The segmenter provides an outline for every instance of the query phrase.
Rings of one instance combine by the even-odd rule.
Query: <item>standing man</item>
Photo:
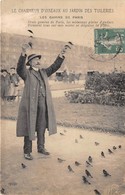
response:
[[[10,89],[10,95],[12,98],[13,101],[14,99],[18,94],[18,90],[19,76],[17,75],[15,67],[11,67],[10,70],[10,78],[11,82]]]
[[[2,100],[8,100],[8,99],[10,88],[11,81],[10,80],[10,76],[7,70],[5,69],[1,69],[1,96]]]
[[[50,154],[45,148],[45,132],[46,128],[48,129],[49,133],[49,135],[57,133],[56,120],[53,106],[51,94],[48,83],[48,77],[50,76],[58,70],[63,62],[65,57],[64,57],[67,47],[64,48],[55,61],[52,65],[47,68],[43,68],[41,64],[40,60],[42,57],[41,55],[33,54],[28,56],[28,60],[26,64],[26,57],[27,57],[26,53],[29,46],[28,44],[24,44],[22,48],[22,53],[19,59],[17,66],[17,72],[19,76],[23,79],[25,84],[23,93],[22,98],[20,104],[17,122],[17,136],[19,137],[23,136],[24,138],[24,158],[30,160],[34,159],[33,158],[31,154],[32,150],[32,140],[35,140],[35,132],[37,132],[37,151],[45,155],[49,155]],[[26,68],[26,65],[29,66],[29,69]]]

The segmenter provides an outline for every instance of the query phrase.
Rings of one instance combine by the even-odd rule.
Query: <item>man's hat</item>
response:
[[[39,57],[37,58],[41,59],[41,55],[33,54],[32,54],[28,56],[28,60],[26,64],[28,66],[30,66],[29,62],[33,59]]]

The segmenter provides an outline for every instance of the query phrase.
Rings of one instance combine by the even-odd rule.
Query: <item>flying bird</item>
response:
[[[101,194],[96,188],[94,191],[96,195],[101,195]]]
[[[82,164],[77,161],[75,161],[75,165],[78,166]]]
[[[69,172],[74,172],[70,165],[68,165],[68,168]]]
[[[96,147],[98,145],[100,144],[97,142],[95,142]]]
[[[105,177],[110,176],[112,176],[104,169],[103,168],[103,173]]]
[[[91,184],[84,175],[83,177],[82,175],[83,182],[90,185]]]
[[[93,177],[87,169],[86,168],[85,172],[87,176],[93,178]]]
[[[89,155],[88,160],[91,164],[92,162],[92,157],[90,156]]]
[[[109,150],[108,148],[108,151],[111,155],[113,153],[110,148]]]
[[[101,156],[105,158],[105,155],[103,151],[101,152]]]
[[[87,161],[86,160],[86,165],[89,166],[93,167],[93,165],[92,165]]]
[[[64,136],[63,132],[62,134],[61,132],[60,135]]]
[[[113,146],[113,150],[116,150],[117,149],[116,146]]]
[[[3,187],[1,190],[1,194],[5,194],[5,189]]]
[[[65,161],[64,159],[58,158],[57,159],[59,163],[61,163]]]
[[[80,139],[83,139],[83,137],[84,136],[80,135]]]
[[[22,163],[21,166],[22,164],[22,168],[26,168],[26,165]]]
[[[28,30],[30,33],[34,34],[32,30]]]

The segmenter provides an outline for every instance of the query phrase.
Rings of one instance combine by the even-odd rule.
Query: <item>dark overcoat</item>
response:
[[[18,113],[17,125],[16,129],[18,138],[19,137],[24,136],[29,136],[30,141],[35,139],[36,124],[37,114],[38,97],[39,89],[39,85],[38,74],[34,71],[31,69],[27,69],[25,64],[26,60],[26,55],[24,56],[21,55],[18,62],[17,67],[17,72],[20,77],[24,80],[25,84],[22,97],[21,100]],[[49,131],[49,135],[54,134],[57,132],[56,121],[54,109],[51,94],[48,83],[48,77],[58,70],[63,62],[64,58],[63,59],[58,56],[54,63],[52,65],[45,69],[40,69],[40,73],[43,79],[43,81],[45,85],[46,96],[47,114],[48,115],[47,120],[48,127],[47,127]]]

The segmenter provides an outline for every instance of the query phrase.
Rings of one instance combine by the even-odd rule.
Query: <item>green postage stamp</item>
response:
[[[121,53],[125,53],[125,29],[118,28],[120,29],[95,29],[94,32],[94,37],[95,53],[98,54],[112,54]]]

